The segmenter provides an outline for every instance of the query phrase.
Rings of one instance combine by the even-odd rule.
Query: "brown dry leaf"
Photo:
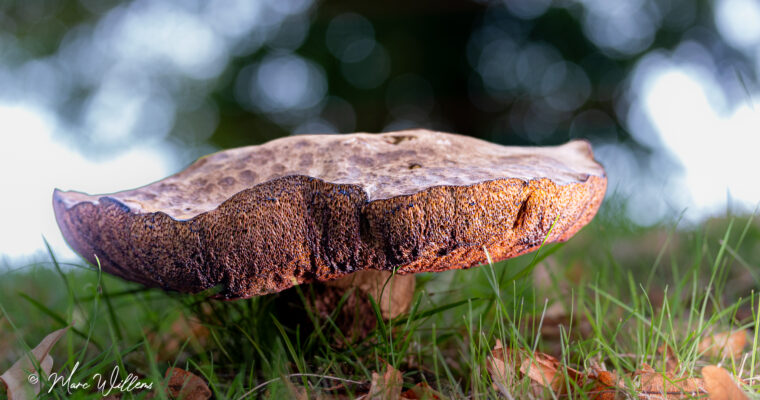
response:
[[[706,393],[703,380],[699,378],[678,377],[677,375],[671,372],[657,372],[652,368],[644,363],[642,370],[634,372],[634,376],[640,377],[638,393],[639,399],[656,400],[666,400],[683,399],[704,396]]]
[[[376,372],[372,372],[372,380],[370,390],[367,398],[370,400],[399,400],[403,384],[403,378],[401,372],[392,367],[391,365],[386,363],[386,371],[382,376]]]
[[[526,356],[521,363],[520,368],[520,372],[524,374],[534,381],[545,387],[551,388],[554,393],[564,393],[568,388],[565,379],[566,376],[580,386],[584,386],[585,376],[577,370],[563,365],[555,358],[549,355],[540,352],[534,354],[533,357]]]
[[[741,357],[743,350],[747,343],[747,334],[745,330],[741,330],[733,332],[722,332],[708,336],[701,341],[698,346],[698,351],[708,357],[715,357],[728,356],[732,358],[737,358]]]
[[[673,348],[667,344],[663,344],[658,348],[658,352],[665,355],[665,363],[666,371],[674,373],[678,372],[680,368],[680,361],[678,358],[677,354]]]
[[[596,355],[586,359],[589,366],[587,371],[592,378],[599,376],[602,372],[606,372],[607,370],[601,359],[600,355]]]
[[[0,376],[0,380],[4,385],[7,391],[7,396],[9,400],[24,400],[36,398],[40,391],[39,379],[40,373],[34,369],[34,364],[28,354],[24,356],[11,366],[12,367]],[[68,329],[67,327],[55,331],[47,335],[31,352],[43,371],[45,376],[49,375],[53,366],[53,358],[49,354],[52,348],[60,339]],[[36,375],[36,383],[32,385],[30,375]]]
[[[624,398],[623,384],[614,372],[607,371],[592,367],[592,373],[589,374],[589,378],[594,379],[594,387],[587,393],[590,400],[616,400]]]
[[[491,377],[494,390],[506,395],[507,388],[511,387],[515,377],[514,366],[518,360],[513,352],[503,348],[501,341],[497,338],[496,343],[491,355],[487,359],[487,363],[486,368]]]
[[[408,400],[441,400],[445,399],[445,396],[431,388],[427,383],[422,382],[415,385],[415,386],[401,394],[401,399]]]
[[[552,357],[541,353],[536,353],[534,357],[527,357],[521,361],[520,372],[527,376],[534,381],[546,387],[550,387],[555,393],[561,389],[563,381],[561,372],[558,373],[559,361]]]
[[[167,394],[176,399],[189,400],[204,400],[209,399],[213,394],[203,379],[194,374],[176,367],[167,369],[165,376],[168,381],[167,390]]]
[[[742,391],[728,372],[723,368],[716,366],[706,366],[701,370],[706,390],[711,400],[748,400],[746,394]]]
[[[531,379],[534,385],[533,389],[539,396],[545,387],[558,394],[565,393],[569,385],[565,380],[565,375],[580,386],[584,386],[587,376],[574,369],[563,365],[555,358],[547,354],[538,352],[532,355],[525,351],[517,351],[503,347],[501,342],[497,340],[496,345],[487,361],[487,369],[492,379],[494,389],[508,397],[508,389],[515,380],[517,371]]]

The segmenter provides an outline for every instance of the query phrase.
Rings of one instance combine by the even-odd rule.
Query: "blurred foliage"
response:
[[[626,105],[625,87],[632,67],[643,54],[657,48],[672,49],[688,36],[705,42],[705,47],[718,56],[743,62],[741,54],[731,50],[718,35],[705,33],[697,35],[694,30],[713,30],[713,7],[709,1],[645,1],[633,2],[657,19],[652,43],[628,54],[601,47],[588,38],[588,16],[598,2],[557,1],[533,19],[522,19],[510,12],[525,6],[525,1],[516,1],[513,8],[497,2],[435,1],[387,1],[380,3],[359,3],[340,0],[325,0],[311,5],[304,18],[285,18],[274,34],[268,32],[260,47],[246,54],[232,57],[220,75],[205,79],[192,79],[187,85],[204,86],[217,111],[217,124],[206,142],[223,148],[261,142],[290,133],[309,118],[318,118],[337,131],[381,131],[385,129],[421,126],[467,134],[504,143],[521,144],[533,143],[546,144],[563,142],[574,136],[624,143],[638,147],[625,127]],[[561,59],[581,67],[580,80],[591,84],[587,95],[567,109],[555,110],[540,89],[552,75],[548,72],[531,84],[506,89],[497,87],[479,72],[483,51],[493,51],[488,42],[505,38],[521,46],[538,45],[557,52]],[[16,38],[24,54],[6,58],[6,62],[21,61],[54,53],[68,32],[78,26],[90,26],[108,15],[114,7],[123,7],[127,3],[84,0],[7,0],[0,4],[0,30]],[[315,110],[299,110],[283,118],[243,104],[235,92],[241,71],[267,57],[292,51],[322,68],[327,84],[325,95]],[[325,39],[331,22],[344,13],[358,13],[371,23],[376,41],[385,51],[388,67],[387,76],[371,87],[360,88],[347,77],[345,63],[331,54]],[[413,85],[394,99],[388,96],[394,81],[410,74],[427,83],[432,98],[416,99]],[[73,121],[80,120],[83,106],[70,103],[85,103],[97,88],[85,85],[81,90],[73,90],[68,105],[58,109]],[[188,138],[186,119],[192,120],[192,110],[185,112],[179,106],[171,134],[179,143],[199,144]],[[410,115],[392,112],[396,101],[425,101],[426,112]],[[301,42],[287,39],[293,29],[303,29],[307,29]],[[360,74],[378,65],[370,60],[366,66],[357,64]],[[201,3],[187,2],[186,9],[203,9]],[[585,91],[569,82],[570,95]],[[533,67],[537,70],[545,69],[539,54]],[[557,79],[572,82],[573,76],[566,74]],[[312,130],[331,130],[323,124]],[[513,73],[505,67],[503,74]]]

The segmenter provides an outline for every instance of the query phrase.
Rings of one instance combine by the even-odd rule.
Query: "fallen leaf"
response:
[[[728,372],[723,368],[715,366],[707,366],[702,368],[701,372],[704,380],[705,388],[711,400],[748,400],[746,394],[741,390]]]
[[[557,370],[560,362],[552,357],[541,353],[536,353],[534,357],[527,357],[521,361],[520,372],[527,376],[534,381],[546,387],[550,387],[556,392],[561,389],[562,381],[562,375]]]
[[[740,358],[747,343],[746,330],[740,330],[733,332],[721,332],[705,338],[698,344],[698,351],[708,357],[715,357],[728,356],[732,358]]]
[[[382,376],[376,372],[372,372],[372,380],[370,390],[367,398],[371,400],[399,400],[403,384],[403,378],[401,372],[392,367],[390,364],[386,364],[386,371]]]
[[[192,373],[176,367],[167,369],[165,376],[168,380],[167,389],[167,394],[176,399],[189,400],[204,400],[209,399],[213,394],[203,379]]]
[[[645,363],[641,370],[635,372],[634,377],[640,378],[638,393],[640,399],[655,400],[668,400],[692,398],[706,394],[703,380],[699,378],[680,377],[671,372],[658,372]]]
[[[496,345],[487,360],[487,369],[492,379],[493,388],[507,397],[511,397],[508,388],[513,386],[517,372],[529,378],[534,385],[533,389],[539,395],[546,387],[558,395],[567,392],[568,387],[572,388],[574,385],[565,380],[566,376],[578,386],[584,386],[587,376],[574,369],[563,365],[555,358],[547,354],[538,352],[532,355],[525,351],[503,348],[501,341],[497,340]]]
[[[675,350],[671,346],[667,344],[662,344],[658,349],[658,353],[665,355],[665,367],[667,372],[671,372],[675,373],[679,371],[680,367],[680,361]]]
[[[623,386],[616,374],[612,372],[603,370],[601,371],[596,371],[592,379],[594,379],[594,386],[589,392],[589,399],[594,400],[616,400],[623,397]]]
[[[586,363],[588,364],[589,374],[593,377],[595,377],[602,373],[607,371],[607,370],[601,359],[599,355],[596,355],[586,359]]]
[[[514,366],[517,362],[514,353],[504,349],[501,342],[498,338],[490,356],[488,356],[486,368],[491,377],[492,383],[494,390],[508,396],[507,388],[511,387],[515,377]],[[506,358],[508,355],[509,359]]]
[[[431,388],[427,383],[422,382],[415,385],[415,386],[401,394],[401,399],[408,400],[441,400],[445,399],[445,396]]]
[[[534,381],[545,387],[549,388],[555,393],[559,394],[567,392],[567,389],[574,386],[566,381],[565,376],[579,386],[583,386],[585,382],[585,375],[570,367],[563,365],[555,358],[547,354],[538,352],[532,356],[526,355],[523,360],[520,367],[520,372],[524,374]]]
[[[35,370],[33,361],[27,354],[11,366],[12,367],[0,376],[0,380],[5,386],[9,400],[24,400],[36,398],[40,391],[40,372]],[[45,376],[49,375],[53,366],[53,358],[49,354],[52,348],[59,339],[64,335],[68,328],[66,327],[55,331],[46,336],[31,352],[37,362],[40,366]]]

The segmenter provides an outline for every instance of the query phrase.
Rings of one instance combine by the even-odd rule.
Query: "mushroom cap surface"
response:
[[[594,161],[590,145],[583,140],[552,147],[507,147],[465,136],[421,130],[377,134],[308,135],[284,137],[261,145],[226,150],[203,157],[181,172],[141,188],[105,195],[54,191],[53,204],[58,225],[70,246],[92,264],[100,263],[102,270],[132,281],[169,290],[194,293],[216,287],[220,298],[242,298],[277,292],[301,283],[332,280],[359,270],[395,270],[401,274],[473,267],[487,262],[486,249],[494,262],[535,250],[541,243],[567,240],[594,217],[607,190],[604,169]]]

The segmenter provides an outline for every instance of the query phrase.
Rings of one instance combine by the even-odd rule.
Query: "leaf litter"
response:
[[[490,375],[494,390],[507,398],[514,398],[509,392],[520,379],[529,379],[534,396],[539,397],[547,390],[554,396],[579,397],[582,392],[590,399],[603,400],[634,398],[649,400],[669,400],[693,398],[708,398],[714,400],[744,400],[748,398],[735,379],[723,368],[713,365],[702,367],[701,377],[693,376],[686,371],[681,371],[681,366],[673,349],[668,346],[661,346],[658,350],[666,356],[665,371],[658,371],[644,362],[638,370],[628,372],[608,371],[596,362],[590,362],[591,366],[585,373],[564,364],[554,357],[544,353],[505,347],[498,339],[487,361],[487,370]],[[746,343],[746,331],[724,332],[711,335],[702,340],[698,346],[700,353],[712,357],[725,356],[740,357]],[[627,387],[626,380],[632,383],[633,387]]]
[[[55,331],[47,335],[29,354],[25,354],[0,376],[0,381],[6,389],[8,400],[24,400],[36,398],[40,392],[41,386],[40,382],[51,373],[53,367],[54,361],[51,355],[49,354],[53,347],[61,338],[65,334],[69,327],[66,327]],[[37,364],[44,374],[42,374],[36,368]],[[29,357],[34,356],[34,361]]]

